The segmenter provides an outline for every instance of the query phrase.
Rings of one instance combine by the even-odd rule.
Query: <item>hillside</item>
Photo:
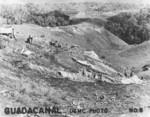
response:
[[[120,39],[102,27],[97,26],[93,24],[87,23],[83,23],[81,24],[64,27],[48,28],[39,27],[37,30],[37,26],[31,25],[22,25],[14,26],[15,30],[20,34],[17,34],[26,37],[30,34],[31,34],[35,37],[40,37],[41,35],[45,35],[44,39],[55,40],[56,36],[58,41],[60,40],[62,42],[66,42],[70,44],[75,44],[79,45],[87,50],[93,50],[98,54],[105,52],[110,51],[120,51],[128,47],[128,45]]]
[[[0,117],[150,117],[150,55],[150,43],[149,39],[150,29],[150,12],[149,5],[141,4],[142,3],[149,3],[148,0],[136,0],[132,1],[126,0],[98,0],[100,1],[92,0],[35,0],[0,0],[0,84]],[[16,114],[9,114],[16,107],[24,107],[29,108],[28,112],[21,114],[19,108]],[[53,112],[44,113],[42,109],[50,110],[54,108]],[[31,110],[32,107],[41,113],[37,113]],[[11,110],[7,110],[6,106]],[[134,113],[130,111],[134,109]]]
[[[118,54],[122,57],[125,58],[130,61],[131,61],[134,66],[134,64],[138,66],[144,65],[143,66],[148,63],[150,62],[150,60],[149,62],[150,57],[148,53],[150,52],[150,47],[149,49],[150,45],[150,42],[148,41],[144,43],[133,47],[124,51]]]
[[[65,112],[56,116],[61,117],[100,117],[130,117],[129,110],[130,107],[143,107],[146,109],[150,103],[149,100],[149,85],[147,85],[149,81],[146,82],[139,79],[130,79],[132,82],[121,82],[127,79],[122,74],[116,67],[117,66],[125,65],[116,60],[121,56],[123,58],[128,58],[125,53],[125,50],[129,51],[130,46],[101,26],[86,22],[79,24],[67,26],[55,27],[41,27],[33,24],[13,25],[15,30],[16,40],[4,36],[0,37],[2,41],[1,43],[0,56],[0,71],[1,69],[0,78],[0,96],[0,110],[2,110],[6,107],[23,106],[30,107],[34,106],[43,107],[56,105],[61,107],[62,111],[67,111],[71,108],[81,109],[86,108],[108,108],[109,112],[103,113],[73,113]],[[24,43],[29,35],[33,35],[33,44]],[[147,111],[142,114],[142,117],[149,117]],[[27,115],[15,115],[11,117],[23,117]],[[141,116],[138,114],[133,114],[132,117]],[[3,113],[0,113],[2,117],[7,116]],[[47,117],[50,115],[41,115],[41,117]],[[117,65],[116,64],[110,61],[116,61]]]

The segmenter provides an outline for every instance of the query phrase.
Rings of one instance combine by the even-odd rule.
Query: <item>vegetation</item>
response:
[[[43,26],[57,26],[68,25],[70,23],[69,18],[69,16],[64,14],[63,12],[57,10],[44,12],[44,10],[39,8],[39,7],[34,4],[30,3],[27,3],[29,4],[12,7],[6,6],[1,6],[1,11],[0,16],[4,18],[5,20],[6,18],[6,23],[9,24],[17,24],[28,23],[32,23],[37,24]]]
[[[141,13],[134,13],[136,14],[128,13],[121,13],[118,15],[108,18],[108,20],[106,24],[105,23],[105,28],[108,29],[108,30],[116,35],[129,44],[139,44],[145,41],[149,40],[150,37],[148,28],[148,24],[150,20],[149,14],[147,13],[139,12]]]
[[[25,22],[26,22],[27,18],[28,18],[28,14],[29,14],[25,6],[20,6],[22,5],[18,6],[13,6],[15,7],[7,5],[2,5],[0,10],[1,12],[0,11],[0,16],[5,19],[6,19],[6,23],[9,24],[21,24]]]
[[[51,12],[45,13],[34,13],[30,15],[30,21],[31,21],[36,24],[43,26],[53,26],[51,27],[57,26],[61,26],[68,25],[70,23],[69,18],[69,16],[68,16],[63,13],[59,11],[56,10]]]
[[[136,9],[138,6],[134,4],[127,3],[123,3],[115,2],[117,3],[109,2],[111,3],[106,3],[98,5],[97,4],[97,8],[96,6],[93,10],[100,12],[110,12],[120,10]]]

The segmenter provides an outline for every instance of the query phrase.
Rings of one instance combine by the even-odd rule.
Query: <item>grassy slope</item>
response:
[[[54,74],[56,70],[55,69],[66,66],[73,62],[68,62],[69,59],[67,51],[64,56],[64,53],[60,53],[60,57],[58,59],[58,55],[53,55],[57,58],[50,56],[46,57],[44,53],[47,52],[46,45],[51,39],[58,40],[64,43],[72,44],[74,43],[79,45],[83,48],[87,50],[94,50],[100,55],[105,52],[109,52],[111,51],[110,55],[115,54],[128,46],[123,42],[110,33],[103,29],[99,32],[93,31],[93,27],[88,24],[82,24],[77,26],[83,34],[79,34],[71,32],[66,33],[66,32],[51,31],[48,29],[40,27],[33,25],[26,25],[14,26],[17,33],[17,42],[11,40],[9,44],[5,49],[1,50],[0,57],[1,62],[0,69],[1,70],[0,77],[0,86],[1,87],[0,100],[4,99],[6,100],[0,101],[2,110],[6,106],[14,106],[14,104],[18,105],[27,106],[47,106],[56,104],[61,105],[76,107],[77,103],[75,102],[80,102],[83,106],[92,108],[95,107],[108,107],[111,112],[108,114],[84,114],[86,115],[79,114],[79,117],[88,117],[86,116],[95,117],[119,117],[120,115],[111,113],[116,113],[120,112],[122,114],[128,112],[128,108],[134,106],[138,106],[143,105],[145,106],[149,104],[149,98],[143,98],[149,94],[148,87],[147,85],[143,85],[147,88],[145,88],[141,85],[115,85],[102,82],[96,83],[78,82],[72,81],[68,79],[62,79],[55,76]],[[19,54],[19,50],[15,54],[14,50],[18,49],[22,49],[22,47],[26,45],[24,41],[28,36],[28,34],[31,34],[38,38],[34,38],[34,44],[29,46],[28,49],[34,51],[35,55],[31,57],[25,57]],[[104,99],[100,100],[96,99],[104,95]],[[45,34],[45,38],[39,38],[40,34],[41,35]],[[64,30],[67,30],[66,27],[60,27]],[[46,71],[45,68],[47,68],[51,71]],[[58,64],[57,61],[62,61],[62,62]],[[7,100],[11,103],[6,104]],[[142,101],[141,102],[141,98],[146,100]],[[124,117],[129,117],[128,114]],[[48,115],[44,115],[46,116],[41,117],[48,117]],[[131,117],[136,117],[136,114]],[[87,27],[89,29],[83,29]],[[30,66],[32,63],[32,69]],[[34,64],[37,67],[33,67]],[[1,116],[4,116],[3,112]],[[72,28],[73,26],[67,27]]]
[[[58,40],[74,44],[74,43],[88,50],[94,50],[97,52],[115,50],[119,51],[126,48],[128,45],[117,37],[103,28],[104,27],[99,27],[92,24],[87,23],[83,23],[81,24],[65,27],[60,27],[61,30],[63,30],[59,32],[55,31],[50,31],[51,29],[52,28],[48,29],[45,28],[29,25],[14,26],[17,28],[15,28],[16,32],[18,32],[23,35],[22,36],[26,37],[29,35],[27,34],[31,34],[36,37],[37,37],[43,34],[45,35],[45,39],[46,37],[48,41],[49,40],[57,38],[57,40]]]
[[[150,42],[148,41],[146,42],[145,42],[139,45],[135,46],[120,53],[118,54],[122,57],[125,58],[129,61],[132,62],[133,65],[137,66],[141,67],[139,66],[144,66],[144,65],[149,63],[150,62],[149,58],[150,59],[149,53],[150,51],[149,46],[150,48]]]

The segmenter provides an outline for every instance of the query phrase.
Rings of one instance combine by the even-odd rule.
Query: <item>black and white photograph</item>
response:
[[[0,0],[0,117],[150,117],[150,0]]]

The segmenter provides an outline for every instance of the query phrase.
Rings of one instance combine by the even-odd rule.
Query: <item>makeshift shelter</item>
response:
[[[0,35],[4,35],[9,36],[12,38],[15,38],[14,32],[14,28],[10,27],[0,27]]]

